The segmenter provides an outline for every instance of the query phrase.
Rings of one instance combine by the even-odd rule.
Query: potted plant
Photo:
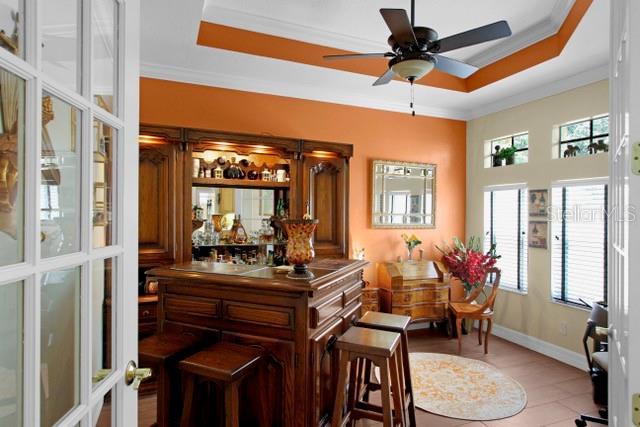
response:
[[[408,256],[408,261],[412,261],[412,255],[413,249],[422,243],[422,241],[414,234],[413,233],[410,237],[406,234],[404,233],[401,235],[404,241],[407,248]]]
[[[515,147],[504,147],[499,151],[498,156],[501,159],[505,159],[505,161],[506,165],[510,165],[514,164],[514,156],[517,150]]]

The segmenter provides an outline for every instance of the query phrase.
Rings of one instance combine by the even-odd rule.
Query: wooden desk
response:
[[[397,262],[379,263],[378,268],[378,285],[382,292],[382,311],[395,314],[410,316],[413,322],[428,321],[442,321],[447,319],[449,296],[449,283],[444,281],[434,266],[433,261],[414,261],[410,262]]]
[[[360,315],[364,261],[336,259],[318,260],[311,265],[311,270],[317,277],[311,280],[291,280],[267,267],[230,265],[215,263],[189,263],[168,267],[155,268],[146,273],[159,281],[158,330],[200,335],[211,339],[258,346],[268,351],[268,367],[261,374],[267,376],[270,400],[263,403],[252,379],[246,381],[241,392],[245,403],[250,404],[246,416],[250,417],[262,404],[270,408],[273,425],[292,426],[317,426],[329,423],[335,397],[338,375],[338,352],[332,348],[336,340]]]

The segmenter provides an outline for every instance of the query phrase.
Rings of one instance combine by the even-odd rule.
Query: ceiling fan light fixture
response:
[[[391,65],[391,68],[396,75],[406,80],[418,80],[433,70],[435,63],[431,58],[409,59],[397,62]]]

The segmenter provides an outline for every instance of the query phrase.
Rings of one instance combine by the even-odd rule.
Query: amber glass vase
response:
[[[319,220],[293,220],[289,219],[283,221],[283,226],[288,237],[287,246],[287,259],[290,264],[294,265],[294,270],[287,275],[287,277],[297,279],[310,279],[314,277],[313,273],[309,271],[307,265],[315,258],[315,252],[313,246],[312,237]]]

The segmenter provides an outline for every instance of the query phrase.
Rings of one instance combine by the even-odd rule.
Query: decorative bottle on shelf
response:
[[[241,244],[247,242],[248,236],[245,229],[241,223],[240,215],[235,215],[234,220],[231,231],[231,239],[234,243]]]

